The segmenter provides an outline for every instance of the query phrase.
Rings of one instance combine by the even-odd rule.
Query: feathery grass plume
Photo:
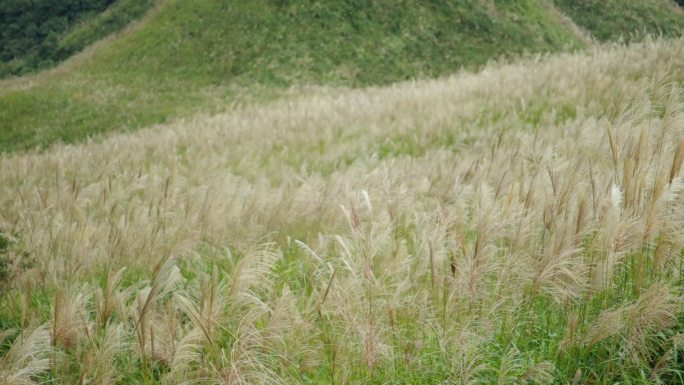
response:
[[[510,348],[501,356],[497,367],[490,368],[495,371],[496,384],[499,385],[514,383],[518,381],[528,373],[524,371],[524,361],[519,351],[515,348]]]
[[[92,323],[87,306],[91,296],[89,287],[84,287],[80,290],[70,289],[59,289],[56,291],[52,309],[52,314],[50,323],[51,339],[51,343],[53,347],[60,346],[66,349],[71,349],[75,347],[79,344],[81,339],[91,333]]]
[[[48,370],[50,366],[50,361],[49,356],[52,351],[50,345],[51,337],[47,326],[43,325],[30,331],[26,330],[16,339],[0,361],[0,384],[5,385],[36,385],[40,383],[36,378]]]
[[[682,302],[681,296],[675,294],[672,288],[666,284],[656,282],[643,292],[638,299],[633,302],[614,309],[604,310],[589,328],[583,341],[586,345],[591,346],[612,337],[621,336],[622,341],[620,350],[622,359],[627,363],[634,365],[640,365],[648,361],[661,342],[658,341],[658,334],[674,325]]]
[[[177,342],[173,344],[170,361],[168,361],[169,371],[163,376],[163,383],[168,384],[183,384],[196,378],[195,371],[206,372],[206,370],[199,370],[196,368],[201,368],[202,363],[202,331],[196,328],[194,328],[184,333]]]
[[[278,368],[276,360],[263,350],[263,341],[259,332],[255,330],[246,331],[237,338],[228,352],[222,349],[220,365],[214,368],[215,381],[220,385],[264,385],[268,384],[283,385],[287,384],[287,380],[283,376],[288,371],[278,372],[273,368]]]
[[[297,299],[289,287],[285,284],[280,295],[272,306],[267,322],[263,330],[265,347],[272,353],[283,360],[283,367],[296,368],[299,373],[313,370],[319,365],[319,361],[322,354],[322,348],[319,343],[320,338],[312,320],[314,312],[310,304],[303,312],[297,308]]]
[[[373,376],[373,372],[381,365],[381,361],[389,358],[389,348],[386,342],[387,338],[384,327],[377,322],[369,315],[366,322],[361,322],[357,324],[357,332],[359,339],[361,350],[360,354],[362,358],[362,362],[365,366],[371,378]]]
[[[629,306],[624,306],[616,309],[608,309],[603,311],[596,319],[588,329],[584,337],[584,344],[590,347],[608,338],[618,335],[624,331],[625,325],[625,316],[629,311]]]
[[[149,285],[138,292],[131,306],[130,314],[133,319],[133,324],[137,340],[137,346],[142,357],[150,356],[153,357],[157,356],[164,351],[159,348],[159,336],[157,333],[157,346],[155,346],[155,327],[160,327],[164,324],[154,321],[157,317],[156,310],[156,306],[167,294],[171,292],[176,284],[182,279],[178,268],[175,264],[173,258],[166,258],[157,264],[153,278]]]
[[[343,248],[349,264],[354,269],[367,279],[372,280],[379,278],[374,270],[377,264],[381,263],[384,257],[391,258],[387,251],[392,250],[392,225],[386,212],[373,209],[368,193],[364,190],[357,194],[350,194],[348,206],[342,205],[341,208],[347,220],[350,232],[348,241],[340,244]]]
[[[379,280],[370,275],[364,273],[364,263],[356,264],[358,270],[354,270],[354,274],[337,273],[330,285],[329,293],[325,302],[321,307],[322,317],[332,324],[336,338],[336,349],[340,350],[335,363],[339,369],[338,376],[344,377],[362,368],[362,372],[371,375],[378,366],[390,359],[390,351],[388,345],[390,332],[385,323],[386,315],[384,311],[384,306],[388,288],[381,285]]]
[[[252,250],[248,250],[244,256],[237,262],[230,274],[226,287],[226,300],[233,309],[238,309],[242,305],[253,305],[265,312],[267,308],[262,299],[268,297],[275,285],[274,280],[275,278],[273,273],[275,265],[281,256],[278,251],[274,250],[272,244],[262,244],[254,246]]]
[[[565,202],[569,198],[561,198],[558,206],[554,227],[543,234],[541,256],[535,260],[535,274],[533,283],[535,290],[545,293],[558,302],[563,302],[567,300],[578,298],[585,288],[586,284],[587,269],[583,257],[580,253],[581,249],[577,247],[578,223],[578,217],[583,213],[575,214],[576,207]],[[581,205],[577,210],[582,211]],[[571,180],[569,184],[574,184]]]
[[[181,313],[172,302],[172,298],[165,301],[165,306],[156,306],[147,313],[144,320],[141,324],[147,327],[142,334],[145,339],[143,346],[145,350],[140,350],[140,343],[138,343],[138,349],[144,364],[161,364],[168,367],[175,357],[179,342],[185,334],[185,328],[181,321],[182,317]]]
[[[641,219],[637,214],[624,211],[622,206],[623,194],[618,185],[612,184],[610,188],[610,195],[602,201],[602,209],[597,226],[600,251],[604,255],[602,259],[595,261],[596,267],[592,266],[591,282],[595,291],[602,290],[610,285],[615,269],[629,252],[638,249],[642,244],[642,239],[639,235],[642,230],[639,226]]]
[[[174,299],[178,302],[185,314],[189,317],[193,324],[202,334],[203,340],[209,348],[215,349],[214,341],[215,331],[224,321],[223,311],[227,306],[225,299],[225,290],[226,284],[224,280],[219,281],[218,270],[215,266],[210,276],[201,276],[199,279],[199,291],[196,299],[190,299],[184,296],[176,295]]]
[[[473,330],[471,322],[466,322],[457,329],[453,331],[453,336],[448,339],[449,347],[444,348],[449,350],[450,366],[450,379],[459,384],[476,384],[483,383],[482,378],[487,369],[487,364],[486,359],[483,355],[482,343],[484,342],[484,338]]]
[[[125,267],[116,272],[108,271],[106,282],[104,288],[96,288],[94,291],[94,300],[96,308],[96,319],[101,328],[105,328],[111,317],[116,314],[121,318],[125,318],[125,294],[118,290],[125,271]]]
[[[535,364],[527,368],[523,374],[519,379],[523,381],[528,381],[535,384],[546,384],[553,383],[556,377],[555,374],[555,367],[553,363],[547,361],[543,361]]]
[[[458,258],[456,268],[457,274],[450,289],[450,294],[452,298],[465,300],[470,304],[474,306],[478,305],[487,295],[486,286],[487,282],[486,277],[496,271],[496,265],[489,263],[483,263],[471,258]],[[472,246],[467,249],[470,254],[475,253]]]
[[[108,324],[104,330],[104,334],[92,342],[92,347],[87,351],[78,383],[92,383],[105,385],[116,384],[121,375],[116,360],[117,355],[124,351],[126,347],[124,339],[124,329],[122,324]]]
[[[638,364],[650,359],[654,348],[659,344],[656,340],[658,334],[675,325],[683,302],[681,295],[676,294],[675,290],[667,284],[656,282],[643,292],[635,303],[629,307],[625,322],[628,331],[625,343],[622,348],[633,363]]]
[[[563,352],[574,345],[577,341],[579,321],[579,315],[575,313],[568,315],[565,333],[563,338],[558,345],[559,352]]]

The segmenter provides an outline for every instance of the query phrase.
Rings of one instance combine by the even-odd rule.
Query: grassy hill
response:
[[[306,96],[291,97],[129,133],[116,133],[103,140],[0,155],[0,384],[256,384],[595,384],[675,384],[682,377],[684,207],[682,163],[684,159],[684,39],[598,48],[583,52],[488,66],[484,72],[363,89],[320,88]]]
[[[481,1],[167,1],[156,4],[143,18],[49,71],[0,82],[0,384],[236,385],[631,384],[681,384],[684,367],[684,37],[638,41],[643,23],[667,36],[678,34],[679,9],[662,0],[629,1],[622,12],[602,12],[618,2]],[[104,13],[79,26],[85,35],[108,15]],[[591,38],[608,41],[629,35],[632,44],[595,44]]]
[[[487,0],[425,1],[420,0],[359,2],[296,1],[268,1],[240,2],[209,0],[197,3],[170,0],[161,2],[146,18],[119,35],[97,44],[56,69],[33,76],[3,81],[0,88],[0,152],[48,145],[57,141],[71,142],[114,130],[129,130],[192,115],[200,111],[223,111],[236,101],[270,98],[280,93],[283,87],[326,84],[344,86],[380,85],[405,79],[428,78],[450,74],[463,67],[475,68],[502,56],[517,56],[525,52],[549,52],[586,46],[588,37],[548,0],[492,1]],[[664,18],[665,34],[672,34],[684,19]],[[660,12],[672,5],[661,2],[649,6],[644,12]],[[601,27],[611,29],[616,20],[603,17]],[[639,28],[639,21],[621,22],[621,28]],[[74,37],[89,33],[87,24],[81,32],[75,30]],[[583,18],[584,14],[576,12],[568,15]],[[587,2],[592,8],[601,8],[598,4]]]

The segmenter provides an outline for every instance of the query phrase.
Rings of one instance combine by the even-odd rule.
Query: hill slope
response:
[[[684,370],[680,356],[683,329],[684,201],[681,166],[684,159],[684,39],[603,48],[485,68],[484,72],[366,89],[321,88],[311,95],[259,105],[70,146],[56,145],[43,152],[0,154],[0,328],[7,339],[0,346],[0,384],[34,383],[75,384],[396,384],[677,384]]]
[[[420,0],[359,2],[295,1],[272,1],[236,2],[213,0],[192,3],[170,0],[161,3],[145,20],[114,39],[98,44],[57,69],[24,79],[0,82],[0,152],[48,145],[56,141],[74,142],[91,135],[122,129],[133,129],[204,111],[222,111],[238,99],[273,97],[283,86],[317,84],[356,86],[382,84],[409,78],[427,78],[453,73],[463,66],[473,68],[501,55],[512,56],[525,52],[546,52],[583,46],[587,40],[548,0],[526,0],[499,2],[485,0],[427,1]]]

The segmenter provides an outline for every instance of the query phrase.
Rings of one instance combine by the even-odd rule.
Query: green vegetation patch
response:
[[[632,1],[610,0],[554,0],[555,4],[577,24],[590,32],[600,41],[614,40],[622,37],[628,41],[641,38],[645,35],[663,35],[669,37],[680,35],[684,24],[684,12],[671,1],[667,0],[636,0]]]
[[[154,4],[154,0],[48,0],[32,1],[10,0],[0,3],[0,68],[0,77],[25,74],[53,66],[98,40],[124,27],[131,21],[140,17]]]

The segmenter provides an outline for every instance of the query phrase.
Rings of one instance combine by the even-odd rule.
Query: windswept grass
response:
[[[682,91],[684,40],[648,41],[628,47],[606,46],[578,54],[566,54],[486,67],[481,73],[356,90],[320,88],[301,96],[111,137],[106,140],[0,156],[0,232],[13,235],[7,259],[30,256],[36,264],[15,274],[0,298],[0,325],[14,331],[2,333],[0,380],[65,384],[176,384],[196,382],[218,384],[501,384],[520,383],[555,384],[678,383],[682,377],[682,259],[684,218],[681,167],[684,156],[684,98]]]

